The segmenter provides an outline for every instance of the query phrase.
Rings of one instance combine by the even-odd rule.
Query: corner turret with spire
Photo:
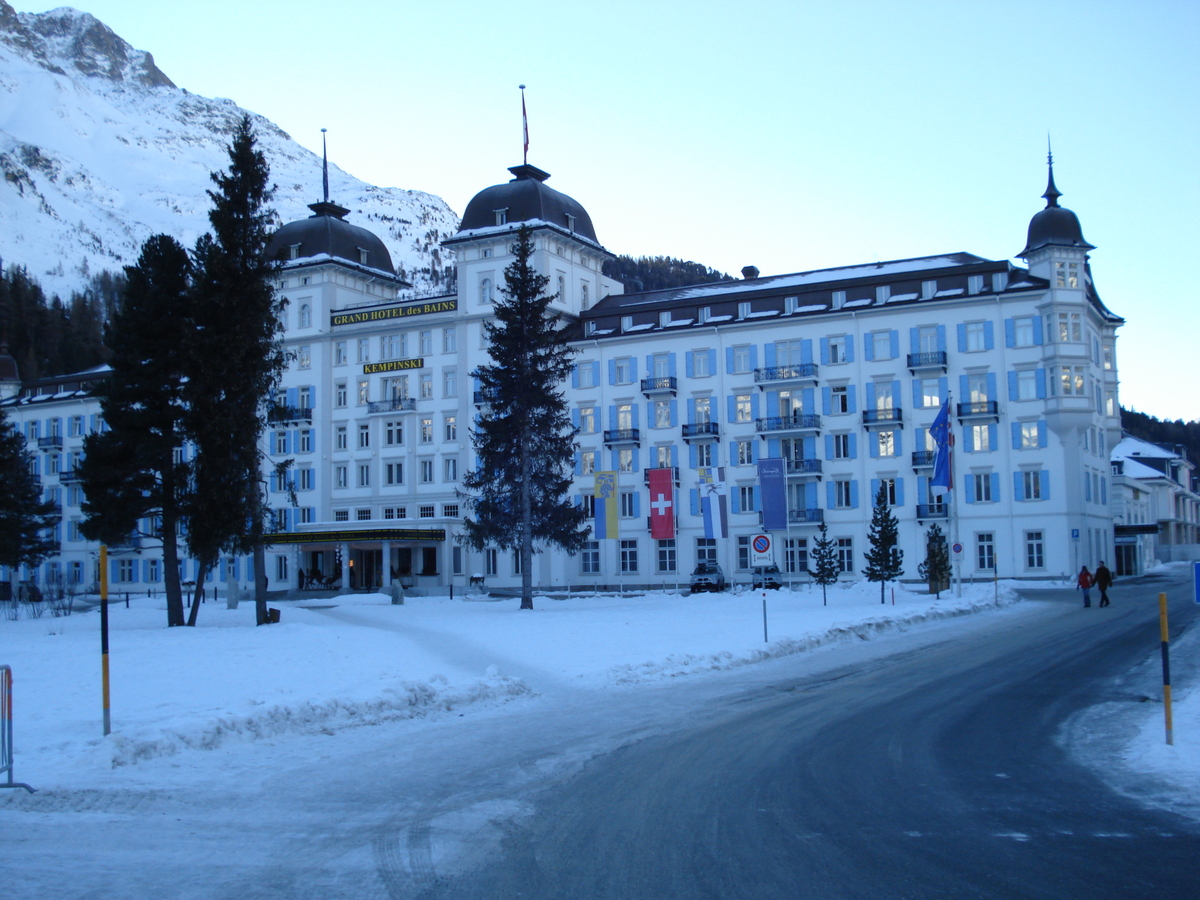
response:
[[[1026,245],[1018,255],[1028,263],[1030,273],[1049,280],[1052,286],[1064,288],[1082,288],[1088,252],[1095,247],[1084,239],[1078,218],[1074,212],[1059,205],[1058,201],[1062,194],[1057,188],[1054,180],[1052,151],[1047,146],[1048,184],[1043,196],[1046,200],[1046,206],[1032,217],[1029,224]]]

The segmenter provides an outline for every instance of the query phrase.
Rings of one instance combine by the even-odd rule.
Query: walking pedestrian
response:
[[[1110,570],[1106,567],[1105,562],[1101,560],[1094,575],[1094,584],[1098,588],[1100,596],[1098,605],[1101,607],[1107,607],[1111,605],[1108,594],[1108,588],[1113,584],[1113,578]]]
[[[1086,609],[1091,606],[1090,599],[1090,589],[1093,584],[1093,577],[1086,566],[1083,566],[1077,578],[1077,587],[1083,591],[1083,605]]]

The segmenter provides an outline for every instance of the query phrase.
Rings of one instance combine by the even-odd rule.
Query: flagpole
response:
[[[953,546],[959,544],[959,522],[956,507],[956,500],[957,492],[955,488],[954,471],[954,441],[950,437],[949,442],[949,494],[948,513],[951,529],[951,541]],[[961,567],[961,553],[955,555],[954,570],[956,597],[961,598],[962,594]],[[947,408],[949,421],[949,411],[952,407],[951,401],[952,391],[947,391]],[[949,422],[948,426],[952,434],[953,424]]]

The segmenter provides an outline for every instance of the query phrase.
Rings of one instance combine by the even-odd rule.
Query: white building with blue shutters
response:
[[[267,574],[273,589],[296,586],[300,570],[341,586],[363,588],[400,580],[413,591],[441,591],[479,576],[491,587],[517,586],[521,577],[512,553],[468,551],[455,540],[464,510],[459,479],[474,465],[469,430],[481,398],[470,375],[487,353],[483,329],[502,287],[516,228],[528,224],[535,242],[534,266],[548,277],[578,358],[565,392],[578,433],[574,488],[579,503],[591,506],[595,472],[618,472],[620,532],[571,556],[554,551],[536,555],[534,582],[545,589],[675,586],[702,560],[717,560],[733,582],[749,580],[750,540],[760,529],[757,460],[784,458],[789,527],[773,535],[777,563],[787,576],[803,580],[812,541],[824,522],[848,577],[861,577],[872,503],[881,486],[899,521],[906,577],[915,580],[929,527],[937,523],[963,550],[956,558],[963,579],[1060,577],[1114,555],[1108,455],[1120,438],[1115,338],[1122,321],[1100,302],[1078,218],[1060,205],[1051,172],[1044,207],[1029,222],[1022,266],[961,252],[772,276],[747,267],[742,280],[632,293],[601,273],[609,257],[581,204],[544,184],[549,174],[526,164],[511,169],[513,180],[484,189],[467,206],[459,232],[443,246],[457,261],[452,293],[409,299],[382,243],[329,201],[313,205],[313,217],[283,226],[273,244],[285,261],[278,287],[288,299],[285,339],[292,358],[266,438],[268,463],[293,460],[285,481],[267,479],[276,521]],[[63,497],[62,555],[26,576],[43,578],[86,569],[95,549],[76,539],[80,515],[62,456],[57,472],[37,438],[93,402],[46,386],[29,385],[3,405],[31,438],[46,487]],[[932,419],[947,400],[954,421],[954,489],[944,502],[930,494]],[[701,468],[725,468],[730,532],[726,539],[704,538],[697,486]],[[672,469],[676,538],[651,540],[647,469]],[[151,538],[115,553],[115,579],[140,590],[162,579]],[[229,559],[215,580],[250,579],[247,561]]]

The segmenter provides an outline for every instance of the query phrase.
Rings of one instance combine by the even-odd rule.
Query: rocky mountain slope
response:
[[[142,242],[152,233],[169,233],[189,247],[207,228],[209,173],[227,166],[226,148],[234,125],[245,112],[231,100],[202,98],[175,85],[155,64],[151,54],[133,48],[92,15],[63,7],[43,14],[18,13],[4,0],[0,2],[0,255],[3,265],[20,264],[50,292],[65,296],[84,286],[89,275],[135,262]],[[347,220],[378,233],[419,293],[435,292],[446,264],[437,243],[457,229],[458,219],[442,199],[427,193],[368,185],[330,165],[330,197],[353,211]],[[321,198],[321,160],[265,118],[252,114],[277,189],[274,204],[282,223],[309,215],[306,205]]]

